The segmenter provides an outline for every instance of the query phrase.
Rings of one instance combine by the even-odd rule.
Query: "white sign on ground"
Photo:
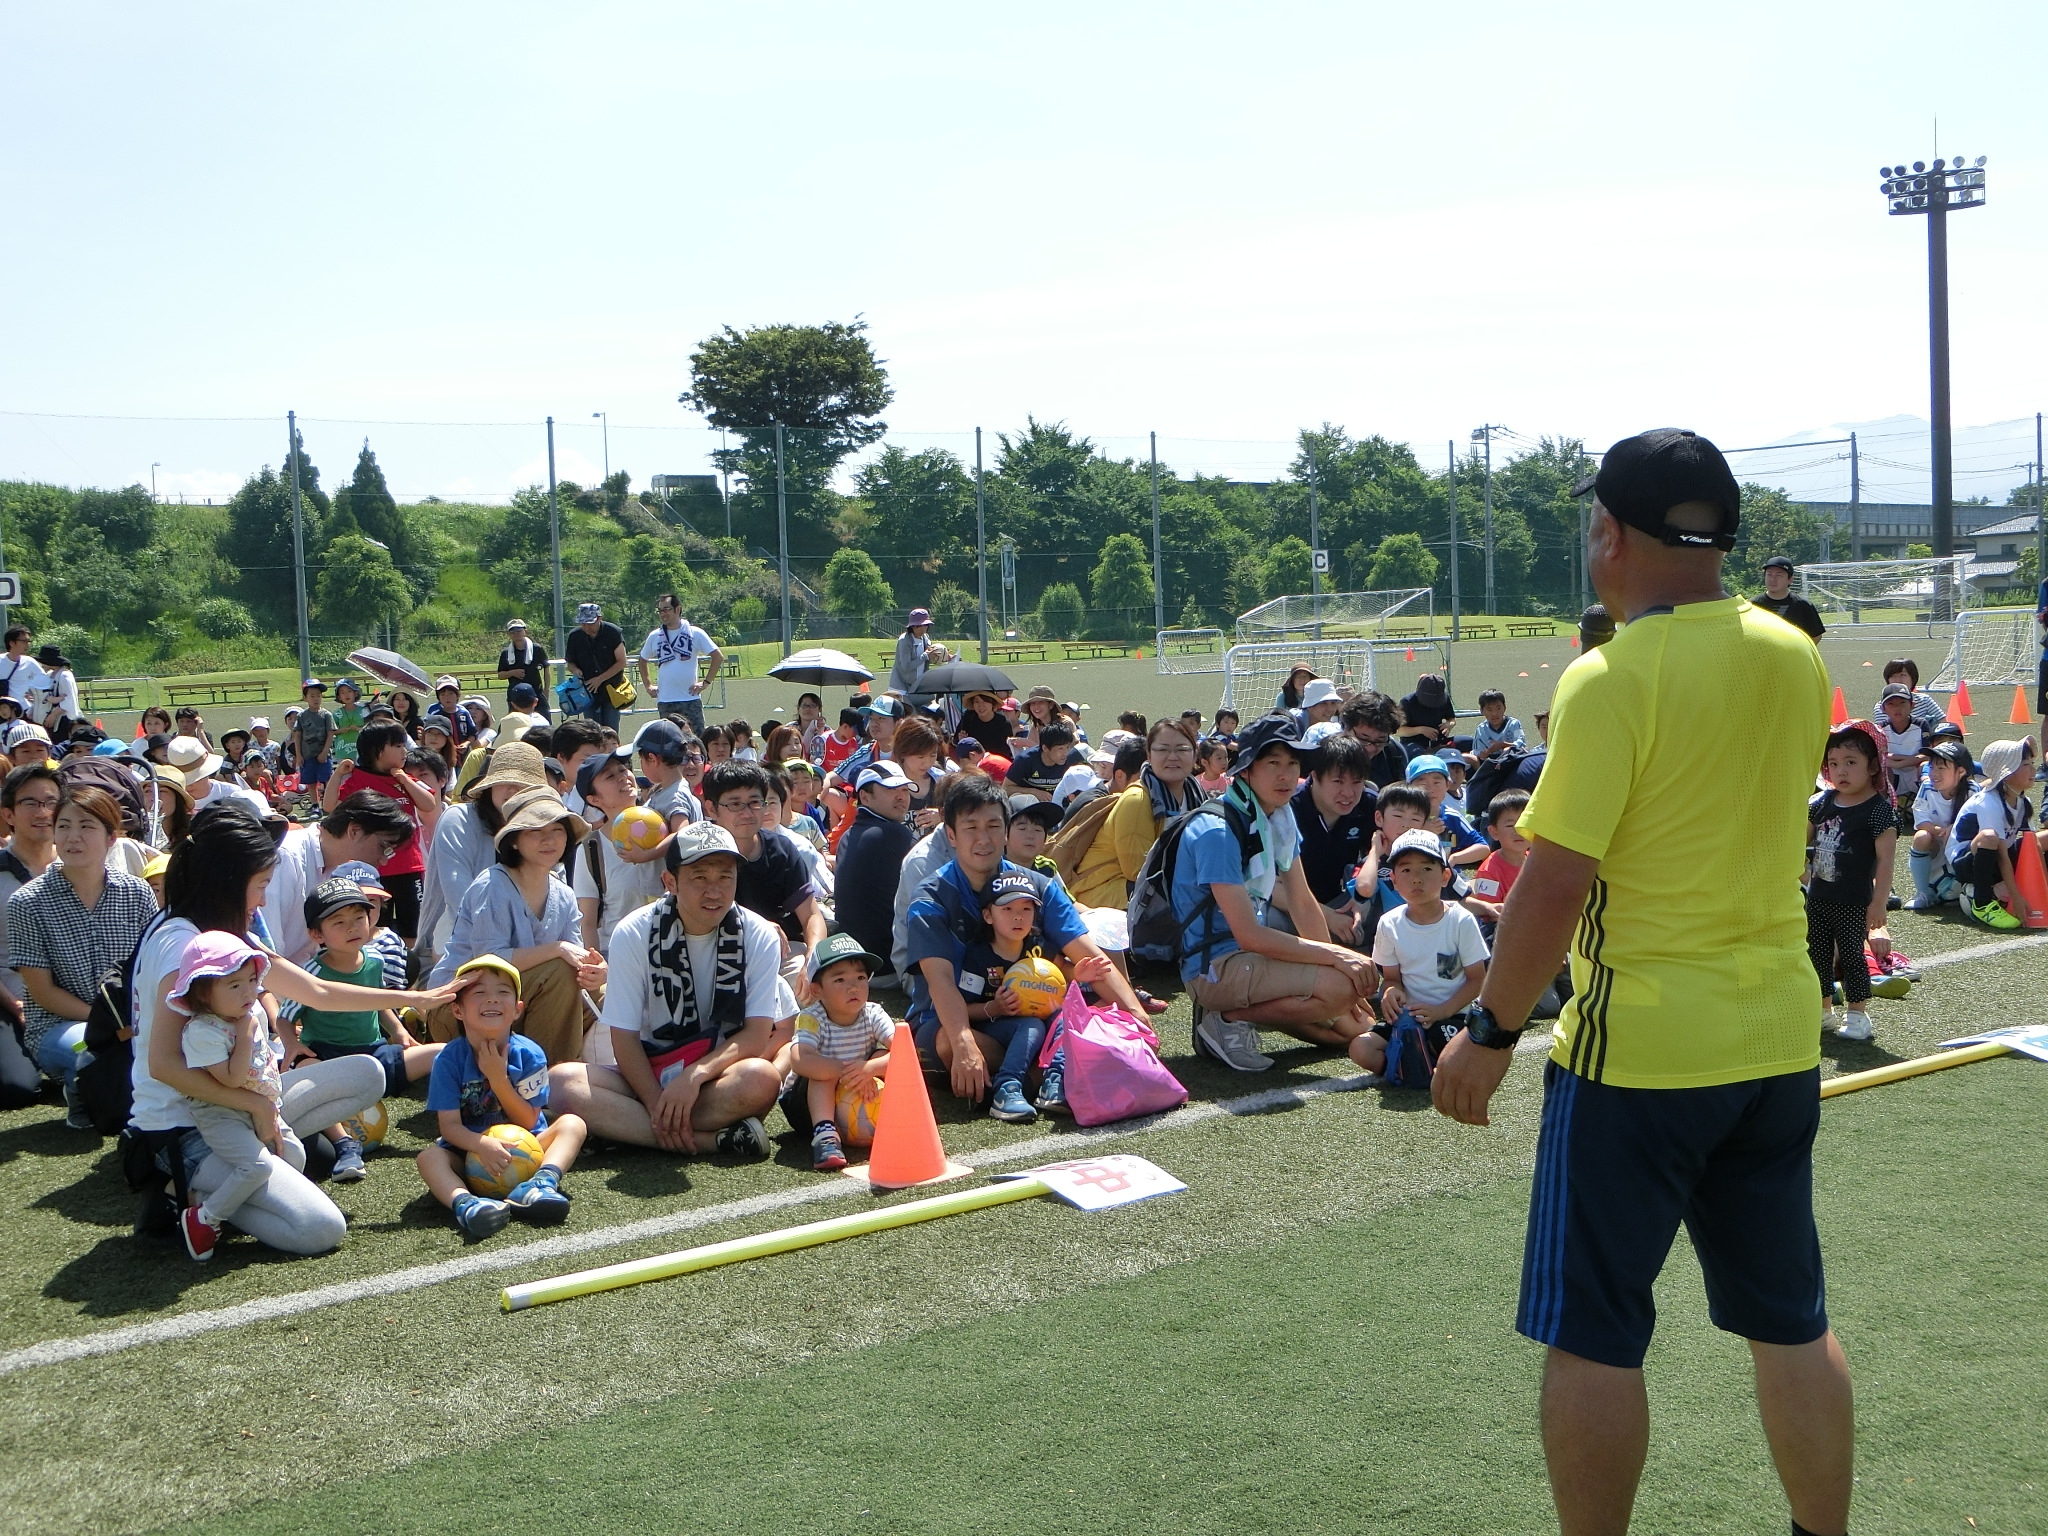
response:
[[[1144,1158],[1128,1154],[1109,1154],[1097,1157],[1076,1159],[1012,1173],[994,1175],[997,1180],[1031,1177],[1044,1181],[1059,1198],[1084,1211],[1098,1211],[1186,1189],[1186,1185]]]
[[[1953,1048],[1993,1042],[2005,1045],[2008,1049],[2048,1062],[2048,1026],[2030,1026],[2016,1026],[1941,1042],[1942,1048]]]

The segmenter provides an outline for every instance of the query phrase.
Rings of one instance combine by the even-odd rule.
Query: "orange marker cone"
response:
[[[899,1023],[892,1038],[889,1060],[867,1172],[870,1184],[885,1188],[902,1188],[945,1177],[949,1169],[909,1025]]]
[[[1569,644],[1571,648],[1579,648],[1581,643],[1579,637],[1575,634],[1569,638]]]
[[[1135,658],[1141,661],[1145,659],[1144,648],[1138,647],[1135,653]]]
[[[1412,646],[1406,648],[1405,661],[1412,663],[1415,658],[1414,650]]]
[[[2012,709],[2007,723],[2014,725],[2030,725],[2034,722],[2026,699],[2024,685],[2016,686]]]
[[[1956,696],[1959,701],[1961,714],[1966,717],[1974,715],[1975,711],[1971,700],[1966,680],[1959,677],[1956,692]]]
[[[1952,694],[1945,713],[1945,719],[1960,730],[1966,728],[1966,714],[1962,706],[1963,701],[1960,694]]]
[[[2013,861],[2017,901],[2009,905],[2011,911],[2028,929],[2048,929],[2048,869],[2044,869],[2044,863],[2037,837],[2029,832],[2022,837],[2019,853]]]
[[[1834,690],[1832,709],[1831,728],[1839,727],[1847,723],[1851,717],[1846,702],[1844,690],[1838,685]]]

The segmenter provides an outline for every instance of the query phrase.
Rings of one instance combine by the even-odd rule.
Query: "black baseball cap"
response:
[[[1615,443],[1604,455],[1599,471],[1572,487],[1573,497],[1594,493],[1603,507],[1619,520],[1674,547],[1732,550],[1739,524],[1740,488],[1719,448],[1705,438],[1685,429],[1665,428],[1642,433]],[[1694,501],[1710,503],[1721,511],[1720,529],[1712,533],[1668,527],[1664,518],[1671,507]]]
[[[1790,558],[1783,555],[1773,555],[1763,562],[1762,569],[1782,569],[1789,573],[1795,569],[1794,565]]]
[[[1285,746],[1298,757],[1301,773],[1312,773],[1320,762],[1321,748],[1304,744],[1300,725],[1291,713],[1276,712],[1260,717],[1239,734],[1236,754],[1229,769],[1232,775],[1242,773],[1267,752],[1278,746]]]

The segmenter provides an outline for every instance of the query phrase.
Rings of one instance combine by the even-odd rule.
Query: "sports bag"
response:
[[[1070,820],[1064,822],[1045,845],[1045,855],[1051,858],[1062,881],[1071,885],[1085,856],[1091,847],[1119,797],[1105,793],[1090,801]]]
[[[619,677],[605,685],[605,692],[611,705],[623,711],[629,709],[637,700],[637,692],[632,681],[622,672]]]
[[[1170,820],[1147,854],[1133,887],[1126,911],[1129,937],[1129,952],[1151,960],[1177,961],[1193,951],[1186,940],[1198,927],[1206,934],[1201,956],[1206,967],[1209,933],[1207,920],[1215,905],[1213,891],[1206,891],[1185,923],[1176,915],[1171,898],[1180,844],[1196,817],[1221,817],[1237,837],[1241,860],[1248,860],[1261,846],[1261,839],[1241,809],[1217,796]]]
[[[1391,1025],[1386,1045],[1386,1061],[1382,1073],[1383,1084],[1392,1088],[1428,1091],[1433,1077],[1433,1069],[1424,1028],[1409,1011],[1403,1009]]]
[[[572,674],[566,676],[556,689],[559,701],[564,712],[571,715],[583,715],[592,705],[591,695],[581,679]]]
[[[1041,1068],[1064,1052],[1064,1093],[1077,1125],[1094,1126],[1170,1110],[1186,1102],[1189,1093],[1160,1059],[1158,1037],[1145,1022],[1118,1008],[1088,1002],[1078,986],[1070,983],[1061,1011],[1040,1052]]]

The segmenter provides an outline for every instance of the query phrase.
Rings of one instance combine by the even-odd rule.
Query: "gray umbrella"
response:
[[[425,672],[397,652],[376,648],[363,648],[350,652],[347,659],[350,664],[386,683],[418,692],[431,692],[431,681]]]

